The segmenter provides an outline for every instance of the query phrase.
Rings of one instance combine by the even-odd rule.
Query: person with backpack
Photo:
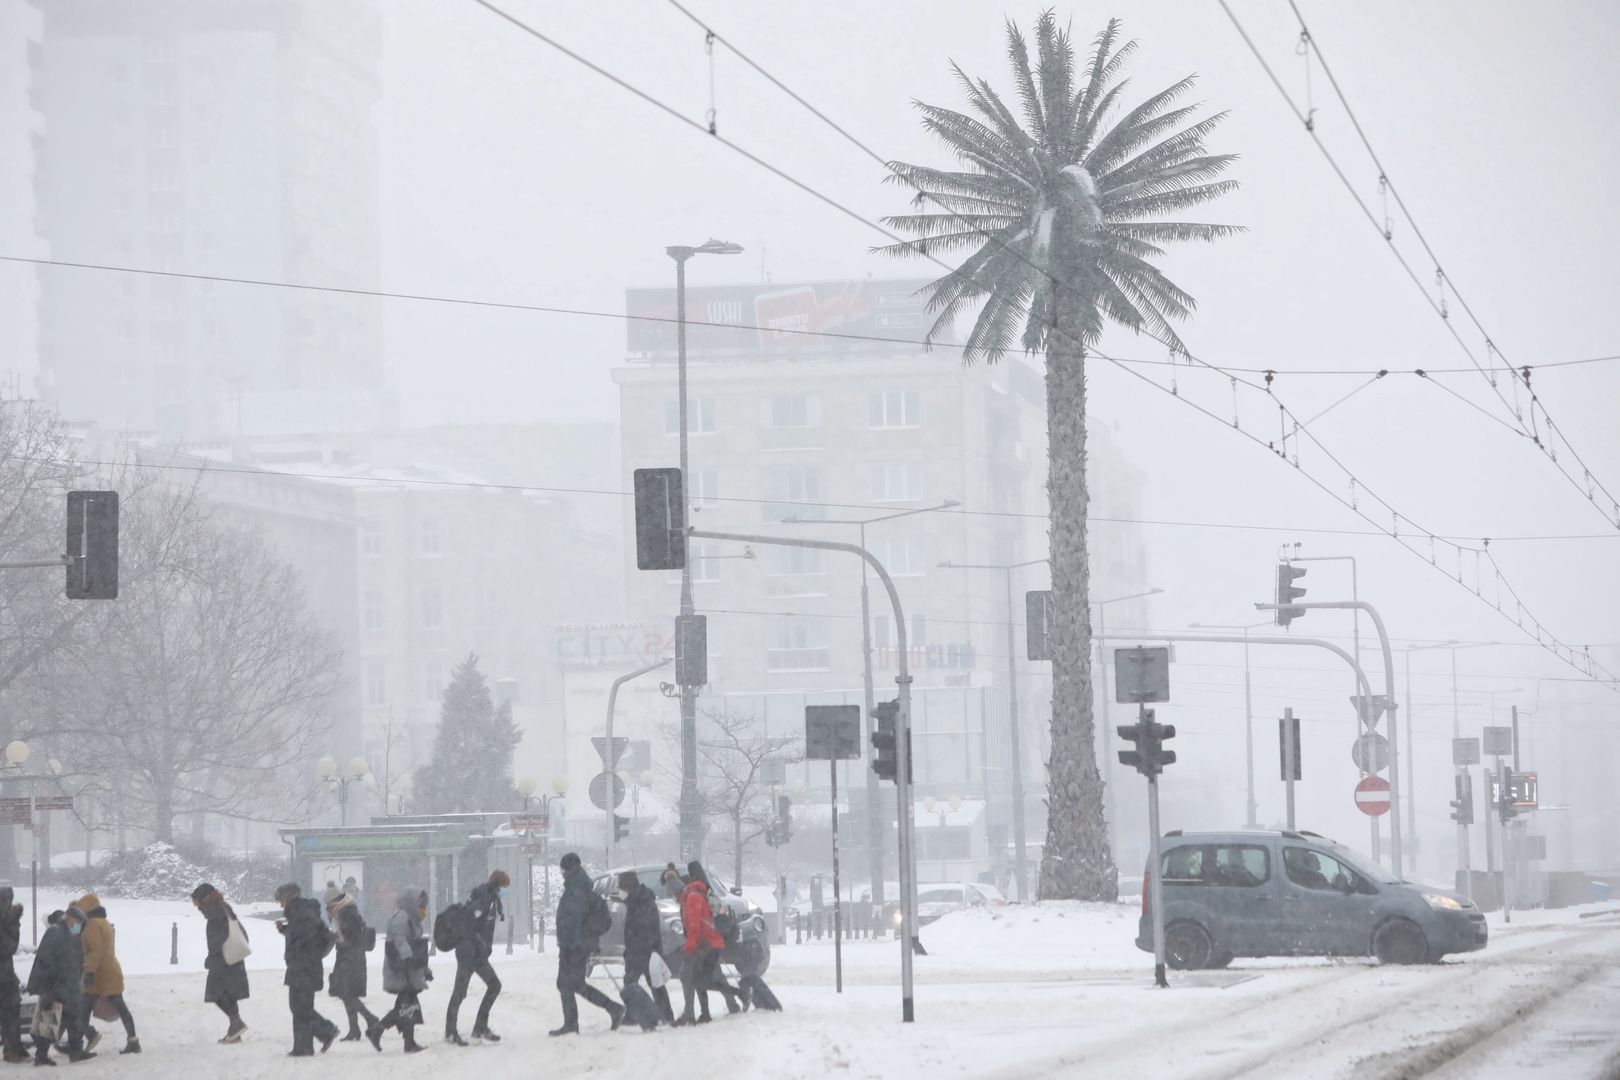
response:
[[[563,1025],[549,1032],[553,1037],[579,1033],[577,994],[609,1013],[612,1030],[617,1030],[623,1020],[624,1008],[586,980],[591,957],[601,936],[611,928],[611,916],[604,897],[596,893],[577,853],[569,852],[562,857],[559,864],[564,876],[563,892],[557,907],[555,927],[559,958],[556,985],[562,999]]]
[[[504,920],[503,896],[510,885],[510,877],[505,871],[498,869],[492,872],[488,880],[472,889],[468,901],[462,906],[458,939],[454,945],[457,965],[456,976],[446,1015],[445,1041],[458,1046],[468,1046],[458,1032],[458,1009],[467,995],[471,978],[476,974],[486,987],[471,1034],[474,1040],[496,1043],[501,1040],[489,1027],[490,1013],[503,985],[490,964],[496,923]]]
[[[14,958],[20,944],[20,920],[23,913],[22,905],[14,902],[14,892],[10,886],[0,886],[0,1042],[3,1046],[3,1060],[10,1065],[28,1062],[29,1056],[21,1041],[20,1022],[21,987],[14,965]]]
[[[83,958],[83,997],[80,1021],[86,1040],[86,1048],[93,1051],[100,1038],[90,1021],[98,1002],[104,1001],[115,1011],[126,1033],[126,1043],[120,1054],[140,1054],[141,1048],[134,1022],[123,996],[124,988],[123,972],[117,957],[115,927],[108,921],[106,910],[95,893],[87,893],[76,904],[85,914],[87,920],[81,935]]]
[[[398,1027],[403,1036],[405,1053],[415,1053],[427,1049],[415,1041],[414,1029],[424,1019],[418,996],[434,978],[429,965],[429,942],[423,926],[427,918],[428,896],[424,890],[408,889],[398,895],[397,909],[390,919],[386,935],[383,975],[384,991],[396,995],[394,1006],[382,1019],[367,1030],[367,1038],[380,1053],[382,1034],[391,1027]]]
[[[650,969],[652,957],[662,951],[662,920],[659,913],[657,896],[652,889],[642,883],[635,871],[624,871],[619,875],[618,886],[625,908],[624,933],[624,986],[629,987],[646,978],[653,997],[666,1022],[673,1024],[675,1018],[666,985],[653,985]]]
[[[376,1024],[378,1018],[362,1003],[367,991],[366,954],[375,943],[375,931],[367,927],[354,897],[330,883],[322,897],[336,938],[334,963],[329,982],[329,993],[343,1002],[348,1019],[349,1029],[342,1041],[358,1041],[363,1038],[358,1019],[364,1017],[368,1029]]]
[[[739,1012],[735,989],[724,979],[719,970],[720,957],[725,947],[725,938],[715,929],[707,876],[695,859],[688,867],[688,882],[681,894],[681,915],[685,936],[682,975],[684,1007],[682,1016],[674,1023],[678,1026],[710,1022],[708,991],[715,988],[724,995],[729,1012]],[[694,999],[701,1004],[700,1016],[694,1017]]]
[[[80,991],[83,974],[83,955],[80,937],[85,921],[83,910],[71,905],[49,927],[39,942],[26,990],[37,995],[36,1013],[33,1029],[36,1065],[54,1065],[48,1053],[57,1033],[66,1033],[69,1060],[77,1063],[96,1056],[82,1047],[82,1029],[79,1021]]]
[[[249,984],[244,960],[251,952],[245,932],[230,906],[216,888],[208,883],[201,883],[191,893],[192,903],[206,919],[205,1002],[215,1004],[228,1018],[228,1032],[218,1041],[222,1044],[238,1044],[247,1026],[240,1016],[239,1002],[249,998]]]
[[[275,924],[284,937],[285,978],[293,1029],[293,1047],[288,1056],[314,1056],[313,1042],[319,1040],[324,1054],[340,1034],[338,1027],[315,1010],[315,995],[325,986],[324,958],[336,942],[333,933],[323,924],[320,902],[303,896],[297,883],[287,883],[276,889],[275,900],[283,907],[286,917]]]

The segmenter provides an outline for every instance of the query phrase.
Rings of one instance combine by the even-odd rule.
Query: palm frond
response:
[[[1030,286],[1027,278],[1020,278],[1009,287],[1003,286],[984,304],[963,345],[963,359],[965,364],[981,358],[990,363],[997,361],[1008,351],[1029,303]]]
[[[924,126],[957,152],[963,159],[993,162],[987,171],[999,172],[1034,180],[1030,159],[1019,147],[1012,145],[979,121],[954,111],[925,105],[918,105],[925,117]]]
[[[1140,141],[1132,143],[1131,139],[1138,138],[1138,128],[1160,114],[1176,100],[1191,89],[1195,82],[1195,76],[1189,76],[1154,95],[1130,111],[1104,134],[1086,158],[1087,167],[1094,172],[1105,171],[1110,158],[1119,147],[1141,145]]]
[[[1142,179],[1103,191],[1100,197],[1106,214],[1116,202],[1148,194],[1158,194],[1186,188],[1194,184],[1215,180],[1237,159],[1237,155],[1206,155],[1185,160],[1145,173]]]
[[[888,173],[883,179],[884,183],[901,184],[914,190],[931,190],[972,198],[980,197],[1017,204],[1029,195],[1027,184],[1021,186],[1000,175],[989,175],[979,172],[943,171],[896,161],[887,162]],[[913,205],[922,205],[922,196],[913,200]]]
[[[1227,113],[1220,113],[1191,125],[1140,152],[1134,157],[1095,173],[1100,187],[1107,188],[1126,182],[1158,168],[1174,164],[1202,153],[1204,138],[1227,117]]]
[[[1145,214],[1150,216],[1169,213],[1195,206],[1236,190],[1238,186],[1237,181],[1221,181],[1157,195],[1149,195],[1138,198],[1122,200],[1110,208],[1111,213],[1121,215]]]
[[[1058,27],[1054,13],[1049,9],[1038,18],[1036,30],[1038,73],[1046,136],[1046,141],[1059,161],[1071,160],[1069,141],[1073,127],[1071,115],[1073,91],[1074,56],[1071,41],[1066,31]]]
[[[1021,32],[1010,18],[1006,20],[1007,51],[1025,118],[1025,122],[1035,144],[1040,145],[1047,141],[1048,131],[1040,97],[1030,65],[1027,44]]]
[[[1193,241],[1210,242],[1247,232],[1247,227],[1214,223],[1174,222],[1110,222],[1105,229],[1111,234],[1121,235],[1144,241]]]
[[[951,68],[967,94],[969,102],[1009,143],[1026,150],[1030,144],[1030,138],[986,81],[972,79],[953,62]]]

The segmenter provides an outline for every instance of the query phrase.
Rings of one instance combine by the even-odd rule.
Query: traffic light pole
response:
[[[615,751],[614,735],[616,700],[621,686],[625,683],[671,663],[668,657],[654,663],[617,677],[610,686],[607,704],[605,730],[607,751],[604,755],[604,770],[607,775],[605,796],[603,800],[606,830],[604,871],[613,869],[617,824],[615,820],[617,806],[614,799],[618,755]]]
[[[755,544],[844,552],[861,558],[878,575],[889,597],[895,618],[898,673],[896,679],[899,707],[896,728],[896,785],[901,924],[902,1021],[908,1023],[915,1021],[913,983],[913,951],[916,934],[916,890],[914,848],[915,821],[912,806],[912,778],[910,773],[911,677],[909,672],[907,631],[902,604],[893,580],[881,562],[862,546],[839,542],[687,529],[688,537]]]
[[[1299,759],[1299,749],[1295,736],[1296,728],[1292,708],[1288,707],[1284,709],[1285,774],[1286,814],[1287,828],[1291,831],[1296,828],[1295,778]]]
[[[1158,774],[1154,773],[1148,776],[1148,809],[1150,836],[1150,862],[1149,873],[1150,905],[1154,939],[1155,973],[1155,986],[1167,988],[1162,877]],[[1145,705],[1139,705],[1139,722],[1145,731],[1147,722]]]
[[[829,759],[831,795],[831,845],[834,904],[835,992],[842,994],[842,954],[841,949],[842,933],[841,892],[838,835],[838,808],[837,759]]]

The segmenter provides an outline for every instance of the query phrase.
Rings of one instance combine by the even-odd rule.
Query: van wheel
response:
[[[1428,945],[1422,930],[1415,924],[1405,919],[1394,919],[1380,926],[1373,936],[1372,951],[1381,963],[1407,965],[1421,963],[1428,958]]]
[[[1171,924],[1165,931],[1165,950],[1168,966],[1177,970],[1191,970],[1203,968],[1209,965],[1213,952],[1212,943],[1206,931],[1196,923],[1183,921]]]
[[[1207,966],[1213,969],[1223,969],[1229,966],[1234,960],[1234,954],[1228,951],[1222,950],[1213,955]]]

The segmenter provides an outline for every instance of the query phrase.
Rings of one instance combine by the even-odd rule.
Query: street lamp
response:
[[[35,795],[32,777],[21,777],[31,754],[29,746],[21,740],[14,740],[6,745],[4,770],[16,774],[22,779],[30,781],[27,808],[27,825],[31,835],[31,890],[32,900],[30,912],[32,925],[33,945],[38,946],[38,872],[39,838],[35,825]]]
[[[1255,782],[1252,693],[1249,642],[1249,630],[1263,626],[1271,625],[1271,619],[1253,624],[1205,624],[1197,621],[1190,624],[1191,628],[1228,629],[1242,631],[1244,642],[1244,671],[1246,727],[1246,828],[1258,828]]]
[[[666,253],[676,264],[679,443],[679,464],[684,501],[682,520],[689,519],[690,489],[688,458],[687,338],[685,264],[695,254],[732,255],[743,252],[742,245],[710,239],[697,246],[672,245],[666,247]],[[696,707],[698,687],[683,682],[680,688],[681,746],[681,786],[679,806],[679,831],[683,856],[688,859],[699,858],[703,827],[697,781],[697,750]],[[692,592],[688,537],[684,529],[681,534],[682,554],[680,613],[677,641],[688,640],[682,631],[691,625],[695,614]]]
[[[1020,731],[1021,723],[1018,706],[1016,661],[1017,653],[1015,637],[1016,611],[1014,604],[1013,572],[1018,569],[1048,563],[1046,558],[1006,564],[960,564],[949,561],[939,564],[942,568],[992,570],[1004,573],[1006,590],[1006,637],[1009,731],[1009,750],[1012,762],[1011,777],[1012,784],[1015,872],[1018,901],[1027,903],[1030,897],[1027,885],[1025,813]]]
[[[1166,590],[1158,587],[1152,587],[1145,591],[1098,601],[1091,601],[1089,606],[1096,608],[1098,616],[1098,657],[1102,703],[1100,715],[1103,738],[1103,747],[1101,772],[1104,782],[1104,810],[1110,842],[1110,850],[1113,850],[1112,836],[1115,818],[1112,776],[1115,756],[1112,750],[1113,727],[1109,716],[1111,699],[1108,690],[1108,669],[1105,652],[1106,633],[1106,606],[1113,604],[1160,594]]]
[[[20,740],[14,740],[5,746],[5,756],[7,767],[20,770],[26,765],[30,755],[30,749],[26,743]]]
[[[867,769],[868,836],[867,842],[873,902],[881,907],[884,901],[883,846],[883,823],[887,815],[883,814],[880,783],[876,773]],[[864,730],[869,742],[873,729],[873,714],[875,706],[869,595],[869,569],[866,561],[861,559],[861,604],[864,713]],[[938,504],[860,518],[808,519],[791,516],[783,518],[778,524],[852,526],[859,530],[859,547],[866,549],[866,526],[951,508],[959,505],[958,500],[946,499]]]
[[[352,783],[365,781],[369,774],[369,766],[363,757],[353,757],[349,764],[349,777],[338,776],[338,764],[332,756],[324,756],[317,761],[317,774],[321,781],[330,789],[335,789],[338,793],[340,808],[340,821],[343,827],[347,827],[348,786]]]

